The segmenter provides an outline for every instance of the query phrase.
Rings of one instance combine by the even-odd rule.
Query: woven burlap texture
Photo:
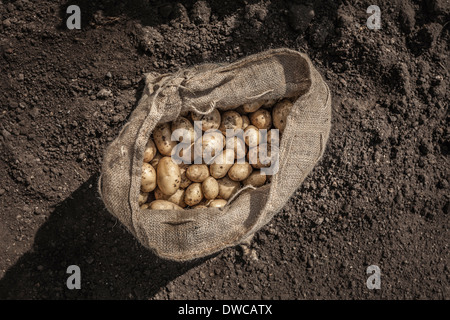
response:
[[[99,191],[106,207],[140,242],[160,257],[171,260],[184,261],[206,256],[235,245],[250,237],[263,226],[281,209],[322,156],[329,134],[331,122],[331,95],[328,87],[305,54],[289,49],[274,49],[246,57],[232,64],[205,64],[170,74],[157,75],[147,74],[145,87],[141,99],[117,138],[109,145],[104,155],[99,183]],[[226,207],[216,208],[193,209],[181,211],[140,209],[138,203],[144,149],[153,129],[157,124],[174,120],[180,115],[185,115],[190,111],[208,112],[213,108],[227,110],[260,99],[280,99],[284,97],[296,99],[280,142],[279,171],[272,178],[271,183],[255,190],[246,190],[240,194]]]

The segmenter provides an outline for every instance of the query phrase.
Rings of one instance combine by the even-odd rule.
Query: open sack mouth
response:
[[[188,260],[204,256],[239,243],[253,234],[269,221],[295,191],[322,155],[329,134],[331,118],[331,100],[328,88],[305,54],[288,49],[276,49],[257,54],[228,65],[202,65],[171,74],[147,77],[146,87],[137,107],[117,139],[109,146],[104,158],[101,186],[102,198],[109,211],[114,215],[146,246],[162,257],[174,260]]]

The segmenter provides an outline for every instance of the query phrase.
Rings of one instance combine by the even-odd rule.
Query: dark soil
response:
[[[450,6],[447,0],[375,1],[381,10],[382,30],[371,30],[366,26],[368,1],[218,1],[211,1],[209,6],[200,1],[98,0],[59,1],[1,0],[0,8],[0,299],[394,299],[450,299],[449,219],[450,203],[449,180],[449,34]],[[106,211],[95,189],[105,148],[116,136],[140,97],[143,74],[149,72],[165,73],[203,62],[226,62],[271,48],[287,47],[308,53],[333,92],[332,131],[324,157],[282,210],[255,237],[250,248],[254,254],[246,255],[241,247],[227,249],[211,257],[187,263],[175,263],[159,259],[143,247]],[[82,30],[68,30],[66,8],[73,4],[81,6]],[[81,269],[81,290],[69,290],[66,286],[68,265],[78,265]],[[381,268],[381,290],[368,290],[366,269],[371,264]]]

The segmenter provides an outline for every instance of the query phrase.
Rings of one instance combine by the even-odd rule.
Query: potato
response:
[[[273,156],[274,158],[279,151],[279,148],[274,145],[262,144],[257,147],[251,148],[247,154],[247,158],[252,167],[256,169],[260,169],[264,167],[271,167],[271,161]],[[260,149],[262,150],[260,155]]]
[[[154,168],[148,163],[143,163],[142,170],[141,187],[141,191],[145,193],[151,192],[152,191],[156,188],[156,184],[157,180],[156,181],[157,174]]]
[[[225,147],[234,151],[235,160],[236,159],[240,159],[244,158],[247,152],[247,148],[245,143],[243,140],[236,136],[226,139],[226,143]]]
[[[169,157],[163,157],[159,162],[157,168],[157,182],[158,186],[162,192],[166,195],[172,195],[179,189],[181,181],[181,177],[180,170],[179,166]]]
[[[153,159],[157,152],[157,150],[155,144],[152,139],[149,139],[145,148],[143,161],[148,163],[149,162]]]
[[[236,163],[230,168],[228,172],[228,176],[231,180],[236,181],[242,181],[246,179],[252,172],[253,169],[251,165],[247,162],[243,163]]]
[[[218,199],[214,200],[209,203],[209,207],[213,208],[217,208],[224,207],[227,203],[227,201],[223,199]]]
[[[156,126],[153,132],[153,138],[157,148],[160,153],[164,156],[170,156],[173,148],[179,143],[176,141],[172,141],[171,138],[171,133],[170,123],[164,123]]]
[[[186,177],[186,173],[187,169],[189,166],[185,164],[179,164],[180,169],[181,179],[180,187],[181,189],[185,189],[193,182],[190,180]]]
[[[248,117],[249,116],[243,115],[241,116],[242,120],[242,129],[244,129],[250,125],[250,121]]]
[[[140,194],[138,200],[138,204],[141,205],[147,202],[147,201],[149,194],[148,192],[140,192]]]
[[[215,109],[209,114],[205,115],[197,114],[193,112],[191,112],[191,117],[194,122],[197,121],[202,121],[201,125],[202,131],[206,131],[212,129],[218,129],[221,123],[221,117],[220,112],[216,109]]]
[[[210,175],[216,179],[224,178],[227,174],[229,169],[230,169],[234,162],[235,154],[234,156],[234,151],[231,149],[225,149],[220,155],[215,158],[213,163],[210,166]]]
[[[166,195],[157,187],[154,191],[154,195],[156,200],[165,200],[174,203],[183,208],[187,206],[186,205],[184,201],[185,192],[186,191],[182,189],[178,189],[173,195]]]
[[[243,111],[246,113],[252,113],[256,111],[262,107],[264,103],[264,100],[260,100],[262,101],[256,101],[251,103],[245,104],[242,107]]]
[[[194,209],[208,208],[209,207],[204,204],[200,204],[202,203],[199,204],[192,207]]]
[[[141,205],[140,204],[140,209],[143,210],[148,209],[150,204],[151,203],[145,203]]]
[[[203,182],[209,175],[209,169],[207,165],[203,164],[193,164],[188,167],[186,171],[186,177],[190,180],[194,182]]]
[[[203,191],[202,193],[201,183],[193,183],[186,189],[185,193],[185,197],[184,200],[187,205],[192,206],[193,206],[201,202],[203,198]]]
[[[216,179],[210,176],[209,175],[202,183],[202,190],[204,197],[205,198],[209,200],[215,199],[218,196],[219,192],[219,187],[218,183]]]
[[[291,101],[285,99],[276,104],[272,111],[273,119],[273,123],[274,127],[278,129],[281,133],[285,130],[287,118],[291,110],[293,105]]]
[[[162,158],[162,156],[158,151],[156,154],[150,162],[151,165],[156,169],[160,159]]]
[[[235,193],[239,190],[240,186],[240,183],[232,180],[227,176],[218,180],[217,179],[219,186],[219,198],[227,200]]]
[[[266,100],[263,105],[264,108],[266,108],[270,109],[276,104],[277,100],[275,99],[269,99],[271,100]]]
[[[222,114],[221,119],[221,124],[219,128],[220,131],[225,135],[226,135],[226,129],[236,131],[243,128],[242,127],[243,123],[241,115],[235,111],[227,111]]]
[[[255,112],[250,114],[249,118],[252,125],[253,125],[259,129],[269,129],[272,125],[272,118],[271,114],[268,110],[264,109],[260,109]]]
[[[171,127],[172,133],[173,133],[178,137],[179,135],[180,139],[178,141],[191,144],[195,141],[195,137],[194,128],[192,124],[187,118],[179,116],[177,119],[172,122]],[[185,142],[184,138],[186,136],[187,140]],[[175,133],[176,130],[180,130],[176,132]]]
[[[169,196],[168,195],[166,199],[163,200],[166,200],[175,204],[181,207],[181,208],[185,208],[187,206],[184,200],[185,196],[185,190],[181,189],[178,189],[173,195]]]
[[[250,175],[250,176],[243,181],[244,186],[250,185],[256,188],[263,186],[266,182],[267,178],[265,174],[264,174],[259,170],[254,170]]]
[[[244,131],[244,138],[246,145],[250,147],[250,148],[255,147],[260,144],[260,134],[258,128],[253,125],[249,125]]]
[[[154,191],[155,200],[168,200],[166,199],[171,196],[168,195],[165,195],[158,186],[157,186]]]
[[[216,156],[221,153],[225,145],[225,138],[220,131],[212,131],[205,134],[194,143],[198,146],[194,146],[195,158],[201,158],[206,163],[210,163],[212,159]]]
[[[148,208],[152,210],[184,210],[181,207],[169,201],[165,200],[154,200],[149,204]]]

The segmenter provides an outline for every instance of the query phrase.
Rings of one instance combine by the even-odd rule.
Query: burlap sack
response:
[[[100,193],[107,209],[145,246],[161,257],[172,260],[183,261],[206,256],[228,247],[236,245],[249,238],[264,225],[282,208],[323,154],[330,128],[331,112],[331,98],[329,89],[306,55],[289,49],[276,49],[253,55],[227,65],[205,64],[175,73],[155,76],[147,75],[145,87],[142,98],[118,136],[107,149],[104,156],[99,186]],[[193,110],[210,112],[211,108],[230,109],[257,99],[277,99],[297,96],[280,143],[279,172],[272,177],[271,183],[255,190],[247,190],[238,195],[233,202],[223,208],[192,209],[181,211],[141,210],[138,204],[144,148],[156,124],[170,121]]]

